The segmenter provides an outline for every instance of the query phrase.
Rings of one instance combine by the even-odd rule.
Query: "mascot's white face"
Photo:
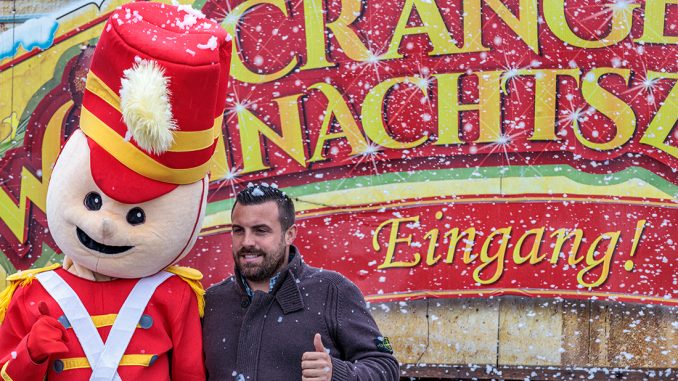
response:
[[[155,274],[185,256],[195,243],[202,223],[206,202],[208,182],[207,178],[192,184],[180,186],[167,194],[141,204],[123,204],[105,195],[96,185],[91,175],[89,149],[86,138],[78,129],[69,140],[60,155],[52,174],[47,195],[47,218],[50,231],[60,249],[76,264],[97,273],[116,278],[137,278]]]

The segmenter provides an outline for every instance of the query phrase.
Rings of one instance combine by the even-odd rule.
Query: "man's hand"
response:
[[[59,321],[48,315],[48,309],[46,303],[40,302],[38,309],[41,315],[32,327],[29,333],[27,341],[27,347],[29,355],[35,363],[42,363],[51,355],[68,352],[68,346],[65,344],[68,340],[65,329]]]
[[[332,378],[332,363],[331,358],[322,344],[321,335],[316,332],[314,339],[315,352],[305,352],[302,357],[302,381],[330,381]]]

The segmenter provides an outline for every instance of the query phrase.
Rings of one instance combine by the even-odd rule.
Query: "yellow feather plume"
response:
[[[173,131],[177,128],[171,109],[169,86],[169,80],[164,74],[164,69],[153,60],[141,60],[130,69],[124,71],[124,77],[121,82],[120,98],[122,115],[129,132],[141,149],[148,152],[158,154],[166,152],[171,146],[173,142]]]

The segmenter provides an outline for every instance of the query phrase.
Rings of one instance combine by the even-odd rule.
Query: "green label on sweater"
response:
[[[393,354],[393,350],[390,341],[388,337],[381,337],[381,336],[374,339],[375,343],[378,350],[378,351],[386,353]]]

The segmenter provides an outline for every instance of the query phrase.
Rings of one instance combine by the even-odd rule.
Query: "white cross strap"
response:
[[[156,288],[173,274],[164,271],[149,277],[140,279],[136,284],[124,303],[112,327],[105,346],[88,312],[77,295],[67,283],[54,271],[40,273],[35,276],[54,300],[59,304],[70,324],[79,341],[87,359],[93,371],[90,381],[121,381],[117,371],[118,365],[129,343],[141,316]]]
[[[89,364],[96,364],[99,358],[104,346],[103,342],[88,312],[77,295],[72,289],[58,274],[53,271],[40,273],[35,275],[48,293],[60,306],[69,322],[82,347]],[[115,380],[120,381],[119,377],[116,373]]]
[[[136,284],[125,301],[111,329],[105,346],[101,355],[93,368],[93,374],[89,381],[110,381],[115,377],[118,365],[133,335],[148,302],[158,286],[174,274],[164,271],[152,276],[140,279]]]

